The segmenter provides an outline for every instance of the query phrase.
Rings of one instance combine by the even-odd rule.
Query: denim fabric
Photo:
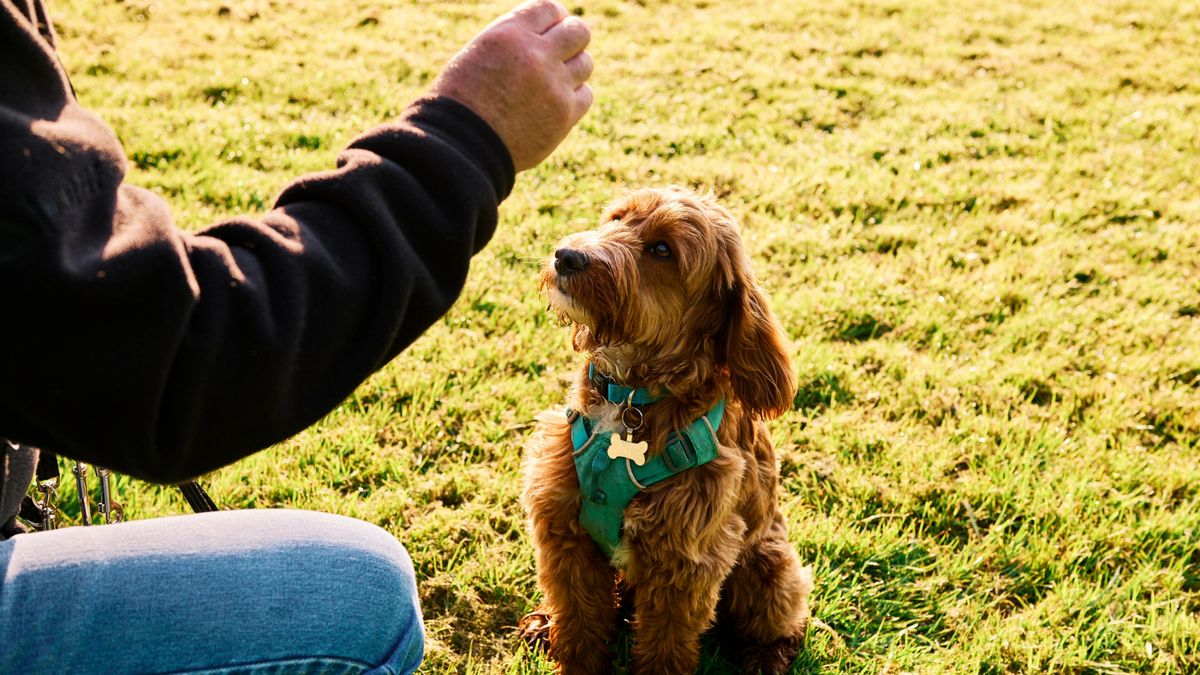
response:
[[[306,511],[256,510],[202,514],[18,535],[0,543],[0,673],[368,673],[387,675],[413,672],[423,656],[424,635],[411,560],[402,546],[381,528],[349,518]]]

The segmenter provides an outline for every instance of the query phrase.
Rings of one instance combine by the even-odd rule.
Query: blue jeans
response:
[[[306,511],[254,510],[200,514],[19,535],[0,543],[0,673],[371,673],[385,675],[413,672],[423,657],[424,635],[411,560],[402,546],[381,528],[350,518]]]

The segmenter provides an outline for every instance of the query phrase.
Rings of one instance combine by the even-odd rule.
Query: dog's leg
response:
[[[724,452],[709,463],[680,474],[636,497],[625,513],[626,542],[629,548],[624,573],[634,596],[634,619],[633,672],[642,675],[683,675],[693,673],[699,664],[699,638],[715,620],[721,586],[736,562],[745,542],[746,522],[735,510],[738,487],[744,473],[745,461],[736,452]]]
[[[699,665],[700,637],[713,624],[722,583],[732,568],[745,526],[740,517],[731,516],[701,554],[659,545],[652,553],[645,548],[638,552],[639,563],[630,569],[635,608],[634,619],[633,672],[639,675],[682,675],[694,672]]]
[[[683,675],[694,672],[699,665],[700,637],[713,623],[722,582],[730,567],[719,561],[714,565],[708,560],[699,562],[685,558],[668,559],[661,556],[655,563],[663,572],[640,581],[634,586],[635,604],[633,661],[633,672],[639,675]]]
[[[526,448],[524,502],[530,517],[530,530],[536,553],[538,581],[545,600],[539,610],[522,621],[523,638],[532,643],[548,640],[550,654],[558,663],[562,674],[608,675],[613,671],[610,645],[615,638],[618,624],[618,611],[615,596],[615,571],[579,523],[579,488],[571,453],[569,428],[557,421],[543,420],[539,433]]]
[[[562,673],[572,675],[576,673],[606,675],[612,671],[610,645],[615,638],[618,621],[618,611],[614,596],[614,572],[585,533],[582,538],[542,531],[537,538],[538,578],[544,597],[542,609],[548,616],[548,637],[551,656],[556,660]]]
[[[777,513],[766,536],[747,549],[725,584],[721,603],[722,623],[728,622],[743,646],[743,672],[748,674],[783,675],[787,672],[803,644],[810,614],[808,597],[813,585],[811,569],[801,567],[798,557],[787,540],[786,527],[781,514]]]

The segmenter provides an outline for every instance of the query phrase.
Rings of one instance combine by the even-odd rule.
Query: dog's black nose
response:
[[[555,260],[554,265],[557,272],[563,276],[569,276],[583,271],[588,265],[588,257],[582,252],[577,250],[566,248],[562,248],[555,251]]]

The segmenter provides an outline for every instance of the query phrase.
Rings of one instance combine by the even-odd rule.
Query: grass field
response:
[[[689,2],[596,0],[571,5],[593,26],[597,105],[549,163],[519,178],[493,243],[477,258],[465,292],[451,314],[306,433],[206,478],[214,498],[226,507],[297,507],[342,513],[380,524],[406,543],[416,563],[429,633],[427,672],[542,673],[549,667],[521,653],[511,628],[539,599],[518,498],[521,447],[536,412],[561,402],[578,358],[535,290],[535,270],[560,235],[592,225],[602,204],[627,187],[676,183],[713,189],[741,219],[752,262],[792,340],[800,386],[793,411],[772,424],[792,541],[817,576],[814,631],[795,673],[1200,673],[1200,48],[1200,6],[1193,2],[940,2],[933,0],[697,0]],[[131,163],[130,179],[165,195],[185,228],[265,207],[290,177],[331,166],[338,148],[421,93],[454,50],[508,3],[452,1],[54,0],[62,54],[81,99],[115,127]],[[121,480],[121,496],[134,518],[185,511],[174,491]],[[729,673],[732,667],[709,647],[704,672]]]

